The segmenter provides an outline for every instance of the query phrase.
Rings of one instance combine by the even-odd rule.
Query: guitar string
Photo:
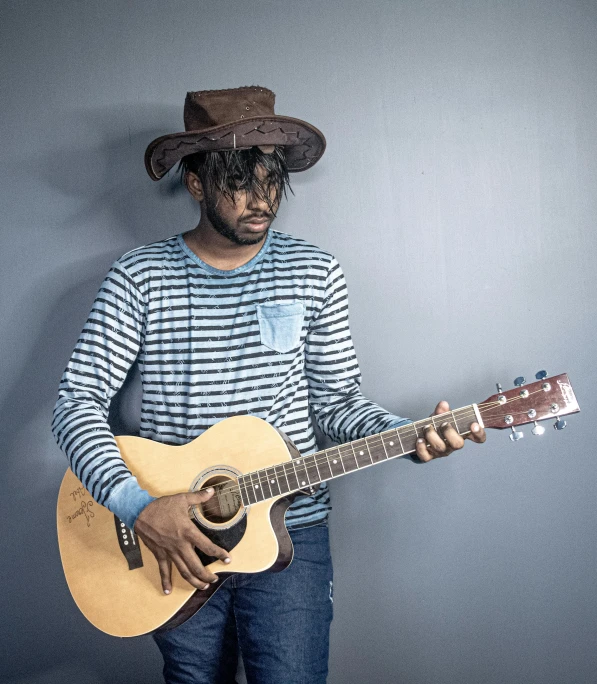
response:
[[[387,434],[393,430],[400,431],[400,436],[412,436],[409,432],[408,428],[414,428],[417,435],[417,425],[425,427],[429,426],[429,420],[433,424],[435,420],[443,417],[452,415],[457,412],[467,412],[471,417],[475,416],[474,408],[471,404],[470,406],[452,410],[423,419],[414,422],[398,428],[394,428],[380,433],[355,440],[335,447],[331,447],[324,451],[329,451],[335,448],[347,447],[358,442],[365,441],[369,441],[376,438],[381,438],[381,434]],[[527,399],[531,396],[542,392],[544,390],[538,390],[531,393],[526,397],[515,396],[502,403],[498,401],[487,402],[476,404],[481,412],[488,413],[488,407],[496,408],[521,399]],[[256,474],[260,471],[252,471],[243,475],[251,475]],[[300,458],[306,458],[314,454],[311,454]],[[286,465],[284,463],[275,465]],[[296,462],[301,459],[295,459]],[[267,466],[269,468],[276,466]]]
[[[321,452],[317,452],[286,462],[267,467],[258,471],[253,471],[242,474],[246,476],[256,475],[266,469],[295,464],[298,464],[303,459],[321,455],[326,458],[309,464],[309,466],[323,464],[327,458],[324,453],[335,449],[348,451],[352,451],[357,442],[364,442],[366,446],[371,446],[375,447],[384,443],[382,439],[381,435],[385,435],[391,439],[390,432],[401,430],[400,436],[406,438],[410,437],[414,434],[418,435],[422,427],[427,427],[430,423],[431,417],[397,428],[393,428],[382,433],[376,434],[350,442],[326,449]],[[470,407],[465,407],[460,409],[456,409],[432,417],[436,419],[451,415],[456,412],[466,412],[471,417],[475,416],[474,410]],[[458,417],[461,419],[467,417],[462,415]],[[268,477],[265,474],[261,477]],[[204,491],[204,489],[200,489],[199,491]]]
[[[319,466],[327,465],[330,474],[333,478],[346,472],[342,464],[343,471],[334,474],[330,460],[330,456],[326,453],[337,448],[338,454],[342,460],[353,451],[352,455],[358,467],[347,472],[351,472],[388,459],[392,457],[375,461],[372,458],[370,452],[371,463],[359,465],[353,445],[357,442],[365,442],[365,445],[369,452],[369,447],[376,448],[381,444],[387,454],[384,442],[380,434],[356,440],[351,443],[341,445],[310,455],[274,466],[270,466],[260,471],[254,471],[244,474],[249,476],[252,485],[253,483],[253,474],[263,492],[267,491],[262,487],[265,483],[270,491],[270,496],[267,496],[261,501],[270,499],[276,496],[287,494],[297,490],[290,489],[289,491],[283,492],[279,482],[279,474],[274,471],[275,480],[278,480],[278,493],[274,495],[271,485],[270,475],[263,471],[268,469],[282,466],[284,476],[286,480],[289,474],[291,478],[296,478],[298,486],[300,481],[296,469],[297,465],[303,468],[310,484],[305,483],[300,486],[305,487],[325,481],[325,477],[313,484],[309,480],[308,468],[316,467],[320,476]],[[428,419],[424,419],[402,427],[401,435],[407,439],[413,436],[413,433],[418,436],[418,432],[417,425],[425,428],[429,426]],[[248,498],[248,492],[252,490],[256,499],[255,489],[249,489],[248,483],[242,484],[232,483],[220,486],[219,493],[223,494],[236,491],[241,495],[241,487],[244,487],[246,498]],[[433,419],[438,419],[456,413],[469,415],[458,415],[460,419],[476,417],[473,405],[434,416]],[[483,407],[483,412],[487,413],[490,409],[484,407],[490,407],[495,408],[505,405],[497,401],[492,402],[486,402],[477,406]],[[219,504],[214,504],[213,506],[205,505],[202,510],[207,513],[213,513],[219,510]],[[293,473],[286,473],[285,465],[292,466]],[[309,459],[309,456],[317,456],[307,463],[301,462],[302,459]],[[524,397],[513,397],[506,402],[509,403],[520,399]],[[404,452],[393,457],[396,457],[412,452]],[[392,432],[392,429],[381,434],[387,434]],[[365,453],[361,451],[359,455],[364,457]],[[321,452],[322,458],[317,458]],[[533,394],[540,392],[544,390],[539,390]],[[455,420],[457,428],[458,420]],[[406,430],[410,427],[415,429]],[[432,426],[435,422],[432,420]]]
[[[371,458],[371,462],[364,465],[359,465],[353,445],[357,442],[364,442],[370,456],[369,446],[374,449],[382,446],[386,455],[385,443],[380,434],[391,436],[388,434],[395,430],[402,429],[401,436],[407,439],[415,435],[419,437],[420,427],[418,431],[416,426],[426,427],[430,424],[427,418],[414,423],[388,430],[383,433],[374,435],[330,448],[326,450],[295,459],[292,461],[282,463],[249,473],[245,473],[243,477],[250,476],[251,484],[255,478],[264,493],[263,485],[267,483],[267,488],[272,492],[270,476],[262,471],[282,466],[284,478],[296,479],[298,485],[300,482],[296,468],[298,466],[303,468],[306,474],[308,483],[303,484],[302,487],[306,487],[312,484],[309,480],[307,468],[311,468],[315,467],[319,472],[319,466],[327,465],[331,475],[331,479],[347,472],[342,466],[342,471],[334,474],[330,460],[334,456],[328,456],[326,452],[338,449],[340,458],[344,460],[347,455],[351,454],[357,464],[357,468],[349,471],[348,472],[353,472],[367,466],[410,453],[410,451],[375,461]],[[220,486],[219,493],[238,492],[242,499],[241,487],[245,488],[246,499],[248,496],[248,492],[256,490],[248,488],[248,483],[243,485],[232,483]],[[459,415],[459,419],[476,417],[474,409],[470,406],[443,413],[432,417],[435,419],[455,413],[455,412],[469,414],[468,416],[464,415]],[[297,487],[297,490],[291,489],[283,493],[279,483],[279,475],[274,471],[275,478],[278,480],[278,486],[279,494],[271,494],[271,496],[266,496],[263,500],[267,500],[272,498],[281,494],[285,495],[295,491],[300,490],[301,487]],[[214,502],[213,506],[203,505],[202,510],[207,513],[215,513],[220,507]],[[299,461],[310,458],[310,457],[316,457],[306,464]],[[291,472],[287,473],[284,466],[292,466]],[[313,484],[318,484],[326,479],[324,478]],[[358,455],[365,456],[365,452],[363,451]],[[459,434],[468,434],[468,430]],[[454,421],[458,424],[458,419]],[[206,489],[200,489],[199,491],[203,491]],[[412,428],[407,431],[406,428]],[[208,500],[207,504],[212,500]]]
[[[376,434],[350,442],[332,447],[325,450],[304,456],[272,466],[268,466],[264,469],[253,471],[243,474],[245,476],[255,475],[267,469],[294,464],[301,464],[301,460],[321,455],[326,459],[307,464],[310,466],[323,463],[328,459],[325,453],[336,449],[340,450],[353,451],[355,447],[370,446],[376,447],[380,444],[385,444],[382,438],[382,434],[388,439],[395,439],[389,434],[393,431],[399,432],[399,436],[407,438],[413,436],[413,434],[419,435],[422,427],[428,427],[430,424],[431,417],[416,422],[395,428]],[[432,417],[436,419],[451,415],[456,412],[465,412],[469,414],[468,417],[476,417],[473,407],[466,407],[461,409],[456,409]],[[460,415],[459,420],[467,417]],[[363,445],[356,444],[363,441]],[[377,440],[376,444],[373,440]]]
[[[296,465],[303,467],[309,481],[309,475],[307,468],[312,467],[316,468],[320,477],[319,465],[327,465],[329,471],[332,478],[347,472],[342,465],[343,472],[334,473],[329,460],[330,456],[326,453],[334,449],[338,449],[338,454],[343,460],[352,450],[357,468],[348,472],[354,472],[354,471],[375,463],[381,462],[381,460],[373,461],[371,457],[371,463],[363,465],[359,465],[354,450],[353,442],[348,444],[341,445],[325,450],[322,454],[322,459],[315,458],[306,464],[303,462],[299,463],[300,459],[294,461],[276,465],[282,466],[284,476],[288,481],[288,474],[284,466],[289,465],[293,465],[294,474],[290,473],[291,478],[293,477],[297,479],[297,486],[300,481],[297,476]],[[262,487],[262,491],[267,491],[263,488],[263,484],[266,483],[267,487],[270,491],[270,496],[266,496],[263,500],[268,500],[276,496],[283,495],[296,491],[291,488],[288,492],[283,492],[279,482],[279,475],[274,470],[275,479],[278,480],[278,493],[274,495],[271,485],[272,483],[267,473],[260,473],[260,471],[253,471],[258,482],[258,485]],[[226,493],[229,491],[238,491],[242,501],[241,486],[244,487],[246,496],[248,499],[248,492],[252,490],[256,499],[258,499],[253,489],[249,491],[248,484],[243,485],[231,483],[230,485],[225,485],[220,487],[219,493]],[[374,448],[379,447],[380,442],[386,454],[387,454],[383,440],[380,435],[374,435],[360,440],[355,440],[355,442],[365,441],[365,445],[368,449],[369,445]],[[459,409],[434,416],[434,418],[440,418],[445,415],[455,412],[469,414],[468,416],[459,415],[459,418],[472,417],[476,417],[473,405],[462,409]],[[207,505],[203,506],[203,511],[208,514],[214,513],[221,508],[215,503],[213,506]],[[485,402],[481,407],[492,407],[494,408],[506,405],[499,402]],[[429,425],[426,418],[413,424],[414,428],[414,433],[418,435],[416,425],[419,424],[425,427]],[[505,403],[510,403],[527,397],[513,397]],[[253,484],[253,473],[249,473],[251,482]],[[403,454],[396,454],[394,457],[400,456],[411,452],[403,452]],[[302,487],[310,486],[313,483],[309,482],[309,485],[303,483]],[[406,430],[403,429],[402,435],[407,437]],[[482,412],[486,413],[491,409],[484,408]],[[509,414],[501,414],[493,417],[501,417]],[[315,484],[326,480],[323,478],[318,480]],[[541,393],[544,390],[539,390],[531,394]],[[412,437],[412,431],[409,431],[408,436]],[[264,470],[271,468],[275,468],[277,466],[270,466]],[[393,457],[388,457],[382,460],[387,460]],[[364,452],[358,454],[364,456]],[[386,431],[386,434],[392,431]],[[302,459],[309,458],[307,456]],[[409,426],[402,426],[405,428]],[[457,419],[455,422],[458,423]]]
[[[288,492],[282,492],[279,481],[279,474],[274,471],[275,480],[278,480],[278,494],[273,494],[271,484],[270,475],[263,472],[265,470],[274,469],[281,466],[286,480],[288,476],[297,479],[297,486],[300,482],[296,469],[297,465],[305,470],[308,482],[309,480],[308,468],[317,468],[319,476],[319,466],[327,465],[329,471],[333,478],[346,472],[343,466],[343,472],[334,473],[327,452],[337,449],[342,460],[352,451],[357,468],[347,472],[353,472],[383,460],[388,460],[392,457],[375,461],[371,458],[371,463],[363,465],[358,465],[358,460],[354,451],[356,442],[365,442],[364,446],[369,450],[369,447],[378,448],[380,444],[387,453],[382,435],[388,435],[392,430],[384,432],[331,448],[287,462],[268,467],[259,471],[253,471],[249,473],[245,473],[244,477],[248,476],[253,485],[253,475],[264,493],[263,484],[265,483],[270,491],[271,496],[266,496],[263,500],[267,500],[275,496],[287,494],[297,490],[290,489]],[[417,425],[425,428],[431,424],[435,427],[434,421],[443,417],[452,415],[458,430],[458,421],[454,415],[455,413],[466,414],[457,416],[461,419],[469,417],[476,417],[473,405],[446,412],[397,428],[392,429],[397,431],[401,429],[400,437],[408,438],[418,434]],[[502,403],[498,401],[486,402],[477,405],[479,412],[486,414],[493,408],[503,407],[507,404],[526,399],[536,394],[543,393],[543,388],[529,393],[528,397],[515,396]],[[255,496],[255,489],[248,489],[248,483],[242,484],[231,483],[220,486],[218,493],[223,494],[230,492],[238,492],[242,499],[241,487],[245,487],[245,493],[248,499],[248,492],[252,490]],[[213,506],[203,506],[202,510],[207,513],[213,513],[221,508],[215,502]],[[292,466],[293,472],[287,473],[285,466]],[[311,457],[316,456],[310,462],[306,464],[302,461]],[[509,414],[505,413],[491,416],[494,418],[505,416]],[[401,454],[396,454],[394,458],[405,454],[410,452],[404,452]],[[302,487],[311,486],[310,482],[302,485]],[[313,484],[318,484],[326,478],[324,478]],[[364,456],[365,452],[360,452],[359,455]],[[467,434],[468,432],[459,434]],[[321,458],[317,457],[321,454]],[[522,414],[525,412],[518,412]]]

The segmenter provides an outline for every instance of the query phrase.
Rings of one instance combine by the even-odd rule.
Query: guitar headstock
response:
[[[507,391],[501,391],[487,398],[478,408],[485,427],[500,429],[513,428],[512,440],[516,441],[523,436],[522,432],[514,432],[514,427],[530,423],[536,423],[551,418],[557,419],[554,427],[561,429],[567,424],[560,417],[581,411],[573,391],[567,373],[547,378],[544,370],[537,374],[538,381],[527,385],[523,378],[517,378],[515,388]],[[533,430],[534,434],[542,434],[545,430],[537,424]]]

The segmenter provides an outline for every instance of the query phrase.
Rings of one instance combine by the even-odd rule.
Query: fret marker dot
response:
[[[275,482],[275,480],[273,479],[269,481],[271,482],[270,483],[274,484]]]
[[[334,459],[333,462],[333,464],[337,464],[337,460]]]
[[[258,489],[259,487],[259,485],[255,485],[255,489]]]
[[[394,442],[390,441],[389,444],[391,446],[395,445],[394,444]]]
[[[361,451],[360,450],[359,455],[364,455],[364,453],[365,452]]]

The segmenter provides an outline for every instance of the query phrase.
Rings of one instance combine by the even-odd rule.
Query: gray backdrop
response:
[[[520,374],[569,372],[583,410],[565,430],[511,444],[505,432],[491,431],[486,444],[424,467],[392,462],[334,483],[331,527],[336,576],[330,683],[425,684],[580,683],[596,681],[596,575],[594,409],[595,268],[597,7],[593,1],[386,0],[314,2],[102,0],[3,1],[0,25],[2,92],[1,403],[2,415],[2,681],[12,684],[149,684],[161,681],[159,656],[150,639],[118,640],[95,631],[76,610],[62,576],[55,535],[55,497],[66,463],[48,430],[57,384],[98,287],[112,260],[128,249],[188,229],[197,221],[196,207],[167,180],[155,185],[145,174],[141,155],[152,137],[181,129],[185,91],[259,84],[277,92],[277,112],[308,119],[326,133],[329,150],[314,170],[293,177],[294,197],[282,208],[276,225],[335,253],[346,270],[351,296],[352,328],[368,395],[392,411],[415,418],[425,417],[442,397],[456,406],[482,400]],[[135,428],[135,383],[121,406],[120,429]]]

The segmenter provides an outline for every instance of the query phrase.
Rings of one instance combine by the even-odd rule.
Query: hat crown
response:
[[[185,131],[198,131],[220,125],[225,125],[238,120],[252,117],[273,116],[274,112],[275,95],[271,90],[257,86],[251,86],[232,89],[188,92],[185,100],[184,113],[184,119]]]

